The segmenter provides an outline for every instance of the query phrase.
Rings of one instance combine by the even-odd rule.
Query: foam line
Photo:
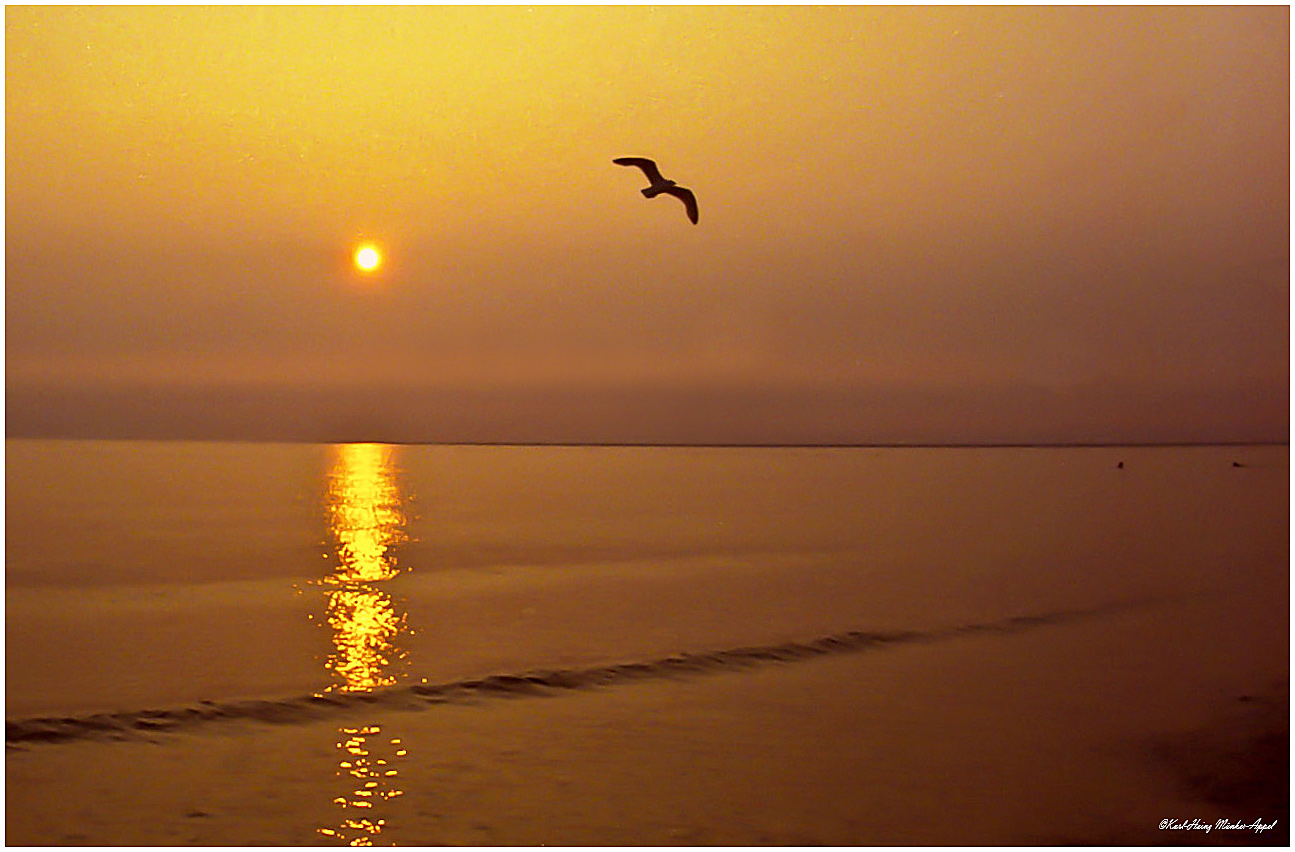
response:
[[[6,744],[53,743],[78,740],[125,739],[157,732],[177,732],[224,721],[246,721],[279,724],[301,723],[346,715],[358,709],[413,710],[446,703],[465,704],[487,699],[552,695],[647,680],[697,676],[885,648],[908,643],[943,640],[979,633],[1014,633],[1105,614],[1150,602],[1134,601],[1091,608],[1013,617],[996,622],[972,623],[939,630],[882,632],[852,631],[831,634],[809,640],[672,655],[656,659],[574,669],[537,670],[518,674],[503,673],[442,683],[400,686],[364,693],[335,692],[283,699],[201,703],[177,709],[106,713],[75,717],[45,717],[6,721]]]

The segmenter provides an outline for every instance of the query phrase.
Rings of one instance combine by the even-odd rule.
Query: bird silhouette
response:
[[[663,178],[654,160],[640,157],[621,157],[613,160],[613,164],[637,167],[642,170],[649,181],[650,186],[641,190],[642,194],[649,199],[663,193],[675,196],[683,202],[689,220],[696,225],[698,221],[698,208],[694,194],[688,189],[677,185],[675,181]]]

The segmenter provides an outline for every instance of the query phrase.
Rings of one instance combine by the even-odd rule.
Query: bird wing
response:
[[[664,193],[673,195],[678,198],[684,203],[688,218],[693,224],[697,224],[698,220],[698,206],[694,195],[691,190],[681,187],[676,186],[663,190]]]
[[[613,160],[613,163],[624,166],[634,166],[640,168],[644,173],[649,181],[654,184],[662,182],[663,179],[655,162],[650,159],[638,157],[621,157]]]

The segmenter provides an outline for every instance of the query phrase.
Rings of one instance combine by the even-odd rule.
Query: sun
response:
[[[369,272],[377,269],[381,263],[382,259],[378,250],[371,245],[365,245],[360,247],[355,251],[354,258],[354,262],[357,268],[363,271]]]

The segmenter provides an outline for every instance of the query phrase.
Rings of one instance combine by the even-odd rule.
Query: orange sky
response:
[[[1289,8],[545,7],[6,7],[6,360],[9,434],[186,434],[333,439],[340,428],[377,440],[1286,440],[1289,408]],[[693,227],[674,198],[642,199],[642,175],[609,162],[619,155],[647,155],[698,196],[702,221]],[[383,269],[363,276],[349,262],[362,240],[384,249]],[[218,400],[245,392],[244,422],[208,417]],[[693,398],[716,400],[716,413],[698,413]]]

